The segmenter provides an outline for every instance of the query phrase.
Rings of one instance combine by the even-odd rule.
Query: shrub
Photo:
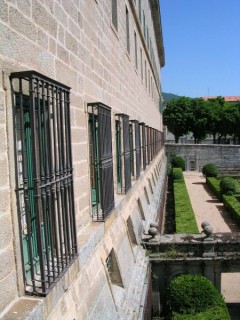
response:
[[[181,180],[185,179],[183,177],[182,169],[180,168],[173,168],[172,173],[174,181],[175,180]]]
[[[185,161],[182,157],[178,156],[176,156],[176,157],[172,159],[172,166],[176,168],[182,168],[183,172],[185,169]]]
[[[220,180],[217,179],[213,177],[207,177],[206,180],[207,185],[209,186],[211,190],[219,200],[222,200],[222,197],[220,187]]]
[[[240,226],[240,202],[236,198],[235,196],[225,195],[223,197],[223,202],[225,207],[234,221]]]
[[[226,307],[222,305],[218,306],[216,306],[209,309],[203,312],[196,314],[194,314],[194,320],[230,320],[230,317],[228,311]],[[191,314],[186,314],[182,315],[182,314],[175,313],[171,319],[174,320],[193,320],[193,315]]]
[[[236,193],[237,185],[237,183],[233,178],[229,177],[224,177],[220,182],[220,186],[221,194],[234,195],[232,194]]]
[[[222,296],[218,292],[217,290],[209,280],[204,277],[200,275],[194,275],[188,274],[186,275],[182,275],[175,278],[171,281],[169,288],[169,304],[171,309],[173,313],[173,319],[205,319],[211,319],[225,320],[230,319],[227,309]],[[219,317],[214,317],[217,315]],[[206,316],[208,313],[208,317]],[[199,316],[198,318],[197,313]]]
[[[202,172],[204,176],[209,177],[217,177],[218,173],[218,167],[215,165],[210,163],[205,165],[204,165],[202,169]]]

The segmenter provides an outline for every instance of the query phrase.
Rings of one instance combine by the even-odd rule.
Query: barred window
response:
[[[142,169],[145,170],[146,168],[146,132],[145,123],[140,123],[140,131],[141,137],[140,135],[141,145],[141,159]]]
[[[142,48],[140,48],[140,61],[141,75],[141,79],[143,82],[143,61]]]
[[[147,89],[147,68],[146,59],[145,62],[145,86]]]
[[[135,68],[138,69],[138,61],[137,46],[137,36],[135,30],[134,33],[134,38],[135,52]]]
[[[139,122],[136,120],[132,120],[130,126],[129,124],[130,144],[130,154],[131,170],[132,176],[137,180],[140,175],[141,155],[140,140],[140,129]]]
[[[118,192],[125,195],[130,188],[131,186],[131,179],[130,156],[130,147],[129,142],[130,144],[129,135],[129,117],[124,114],[116,114],[117,121],[115,121],[116,133],[116,152],[117,174],[117,188]]]
[[[150,128],[149,126],[145,126],[146,140],[146,163],[148,166],[151,160],[150,153],[150,146],[151,148],[150,143]]]
[[[101,103],[88,103],[89,125],[89,146],[90,168],[91,192],[91,199],[93,219],[95,221],[104,221],[114,207],[114,197],[113,174],[112,145],[111,116],[111,108]]]
[[[16,191],[21,239],[24,277],[26,293],[38,295],[46,295],[62,274],[70,265],[77,256],[77,248],[74,201],[70,114],[70,88],[33,71],[12,73],[10,77],[12,89],[14,116],[15,153],[16,157]]]
[[[130,55],[130,38],[129,23],[129,14],[127,6],[126,7],[126,41],[127,47],[127,51]]]

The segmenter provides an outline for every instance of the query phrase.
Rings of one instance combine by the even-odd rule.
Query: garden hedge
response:
[[[181,168],[183,172],[185,169],[185,161],[182,157],[178,156],[177,156],[173,158],[171,163],[172,165],[172,167],[179,168]]]
[[[221,295],[214,286],[211,281],[204,277],[200,275],[185,274],[174,278],[171,282],[169,288],[169,304],[172,315],[172,319],[175,320],[196,319],[201,320],[229,320],[230,318],[226,305]]]
[[[237,187],[237,182],[231,177],[223,177],[220,182],[220,186],[221,194],[232,195],[235,193],[236,193]]]
[[[199,233],[198,227],[196,222],[195,215],[193,211],[191,203],[186,186],[184,180],[185,179],[174,179],[173,185],[174,195],[175,213],[176,233]],[[173,169],[173,173],[175,169]],[[174,173],[173,176],[174,178]]]
[[[223,195],[223,202],[225,207],[229,213],[232,219],[240,226],[240,203],[238,199],[234,196],[230,195]]]
[[[220,201],[222,201],[222,197],[220,187],[220,180],[216,178],[212,177],[207,177],[206,180],[207,185],[209,186],[211,190],[217,197]]]
[[[209,163],[205,165],[204,165],[202,169],[202,172],[204,176],[209,177],[217,177],[218,173],[218,167],[214,164]]]
[[[184,179],[182,169],[180,168],[173,168],[172,171],[172,175],[174,180],[182,180]]]

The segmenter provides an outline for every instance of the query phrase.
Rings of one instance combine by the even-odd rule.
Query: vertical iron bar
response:
[[[54,176],[54,169],[52,153],[53,153],[52,146],[53,141],[51,123],[51,111],[50,90],[50,86],[47,82],[47,120],[46,133],[48,129],[47,135],[48,139],[46,146],[48,150],[48,156],[47,161],[49,164],[48,168],[46,168],[47,174],[47,183],[49,183],[47,190],[48,203],[49,213],[50,228],[51,232],[50,231],[51,243],[51,251],[52,267],[53,281],[56,277],[54,249],[57,252],[56,257],[57,261],[57,265],[59,264],[58,253],[58,246],[56,234],[56,227],[57,223],[55,217],[55,199]]]
[[[135,157],[136,173],[136,179],[138,179],[140,175],[140,138],[139,125],[138,121],[134,120],[134,125],[135,131],[134,129],[135,135]]]
[[[26,154],[25,135],[24,114],[23,98],[22,85],[22,78],[19,78],[19,83],[20,105],[20,115],[21,137],[22,159],[23,180],[24,202],[27,227],[27,239],[28,251],[30,258],[30,268],[31,280],[34,292],[36,289],[35,278],[33,260],[32,244],[32,240],[31,235],[32,237],[30,210],[29,202],[29,198],[28,194],[29,190],[27,175],[27,165]],[[25,275],[25,281],[27,282],[26,276],[26,272]]]
[[[64,163],[63,156],[63,143],[64,143],[62,135],[62,125],[63,127],[62,118],[62,100],[61,95],[62,89],[58,87],[57,90],[58,99],[57,112],[57,120],[58,140],[59,161],[59,169],[60,189],[61,209],[62,229],[64,242],[63,240],[64,248],[64,255],[65,267],[68,263],[68,247],[67,242],[66,225],[65,212],[64,191],[64,187],[62,179],[64,173],[64,169],[63,167]]]
[[[65,119],[64,114],[65,116],[64,105],[64,92],[62,89],[60,92],[60,111],[61,131],[62,151],[62,163],[63,167],[62,178],[63,201],[63,208],[64,226],[66,237],[65,239],[66,243],[67,252],[66,253],[66,257],[70,260],[65,260],[67,265],[71,259],[70,237],[69,232],[69,224],[68,220],[69,214],[68,208],[69,208],[68,204],[67,191],[67,180],[66,176],[67,172],[66,163],[66,134]]]
[[[70,175],[70,176],[67,180],[68,203],[69,205],[69,217],[71,241],[71,251],[70,251],[72,258],[77,252],[76,227],[75,223],[74,208],[74,198],[73,181],[72,172],[73,174],[72,159],[71,141],[70,110],[70,100],[69,93],[65,91],[64,92],[64,96],[65,124],[65,128],[66,132],[65,136],[66,144],[66,165],[67,173],[66,171],[67,176]]]
[[[142,166],[144,171],[146,168],[146,130],[145,125],[146,124],[142,123]]]
[[[43,115],[45,110],[45,102],[44,83],[42,80],[40,86],[40,80],[37,80],[37,104],[38,126],[38,138],[39,152],[40,174],[40,184],[39,184],[41,196],[42,210],[42,218],[41,227],[43,226],[44,233],[43,237],[45,245],[42,249],[43,253],[45,248],[45,258],[47,263],[46,268],[47,266],[47,272],[48,282],[49,286],[51,282],[50,275],[50,267],[48,245],[48,234],[47,221],[47,217],[46,210],[47,212],[46,197],[46,187],[44,186],[46,181],[45,178],[45,170],[44,165],[46,165],[45,158],[46,147],[45,142],[46,144],[45,137],[46,133],[43,129],[42,120],[44,121]],[[40,91],[42,88],[42,92]]]
[[[32,76],[30,79],[30,119],[31,119],[30,123],[32,135],[33,147],[33,171],[34,193],[34,197],[36,220],[37,245],[39,258],[41,278],[42,288],[42,292],[45,293],[46,291],[45,262],[42,250],[43,247],[41,231],[41,217],[40,219],[41,207],[39,190],[40,188],[39,165],[37,151],[37,130],[35,117],[36,111],[34,92],[34,79]],[[36,82],[37,96],[37,101],[39,101],[39,81],[37,78]]]
[[[57,206],[58,228],[60,243],[60,247],[61,259],[60,259],[62,270],[64,269],[64,256],[63,247],[64,249],[63,242],[62,226],[61,209],[60,187],[60,156],[60,152],[59,148],[61,143],[59,139],[59,109],[58,111],[59,106],[58,87],[54,85],[53,98],[55,102],[53,110],[54,127],[55,147],[55,153],[54,151],[55,159],[55,166],[56,188]]]
[[[125,115],[123,115],[123,143],[124,161],[124,168],[125,184],[124,186],[125,190],[125,194],[131,187],[131,177],[130,158],[130,148],[129,141],[130,143],[129,132],[129,116]]]

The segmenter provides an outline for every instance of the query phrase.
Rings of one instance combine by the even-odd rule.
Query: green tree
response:
[[[207,131],[208,133],[213,135],[213,142],[214,144],[217,143],[217,135],[221,130],[221,115],[224,104],[225,103],[224,98],[220,97],[218,97],[216,98],[208,99],[206,102],[206,106],[208,118],[207,125]]]
[[[194,140],[194,143],[198,143],[202,140],[205,139],[207,133],[208,113],[207,104],[206,106],[206,101],[200,98],[195,98],[197,99],[192,99],[191,109],[191,113],[188,117],[187,115],[188,121],[188,127],[190,132],[192,132]]]
[[[189,130],[188,126],[189,122],[189,117],[191,113],[191,99],[187,97],[181,97],[177,99],[174,99],[168,102],[166,108],[163,113],[163,121],[164,125],[168,127],[168,130],[174,134],[175,138],[175,142],[178,143],[179,139],[182,135],[187,134]]]
[[[224,136],[228,135],[232,135],[234,140],[239,143],[240,141],[240,103],[238,104],[232,104],[226,103],[224,107],[222,118],[222,123],[221,134]]]

